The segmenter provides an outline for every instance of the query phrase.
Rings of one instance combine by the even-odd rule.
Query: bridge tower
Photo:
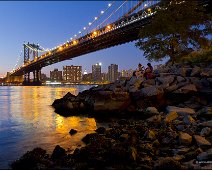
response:
[[[39,45],[34,44],[30,44],[29,41],[27,44],[23,44],[24,50],[24,63],[25,65],[30,62],[30,56],[32,53],[32,56],[33,60],[37,59],[38,55]],[[30,71],[27,71],[27,69],[24,73],[24,80],[23,85],[41,85],[41,80],[40,82],[41,76],[41,68],[35,68],[35,70],[33,70],[33,82],[30,82]]]
[[[29,61],[30,57],[30,51],[28,50],[30,50],[26,44],[23,44],[24,50],[24,65],[26,65],[30,60]],[[26,71],[24,73],[24,80],[23,84],[27,84],[30,83],[30,73]],[[29,46],[29,41],[28,44]]]

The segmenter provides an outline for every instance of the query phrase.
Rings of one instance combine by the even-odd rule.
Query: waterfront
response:
[[[71,152],[74,149],[78,146],[82,146],[81,138],[96,129],[96,124],[95,119],[91,118],[74,116],[65,118],[55,113],[51,105],[54,100],[63,97],[68,91],[75,95],[82,91],[90,88],[91,86],[79,85],[73,86],[37,86],[32,87],[22,86],[1,86],[0,89],[0,150],[0,169],[7,168],[9,163],[22,155],[27,151],[37,147],[45,148],[50,153],[53,151],[54,147],[58,144]],[[68,133],[72,128],[77,129],[78,133],[72,136]]]

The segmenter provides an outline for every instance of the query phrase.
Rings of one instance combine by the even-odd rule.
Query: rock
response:
[[[198,124],[201,126],[212,127],[212,120],[211,120]]]
[[[184,86],[179,89],[175,90],[174,93],[179,93],[188,94],[186,93],[196,92],[197,90],[196,86],[193,84],[189,84],[185,86]]]
[[[154,131],[152,130],[147,130],[144,135],[147,139],[154,140],[156,139],[156,135]]]
[[[189,134],[182,132],[180,132],[179,135],[179,140],[181,144],[187,145],[191,144],[192,138]]]
[[[184,148],[174,149],[173,148],[173,152],[176,156],[176,154],[181,154],[179,155],[187,153],[190,149],[191,148],[186,148],[182,147]]]
[[[145,87],[154,86],[155,84],[155,80],[153,79],[147,79],[149,80],[145,80],[142,82],[142,86]]]
[[[144,97],[147,96],[145,97],[156,96],[164,93],[163,89],[160,87],[156,86],[152,86],[150,87],[146,87],[141,89],[141,93]]]
[[[185,129],[185,125],[177,125],[176,127],[178,131],[183,131]]]
[[[136,148],[131,146],[129,149],[130,155],[130,159],[134,161],[136,161],[138,153],[137,155],[137,151]]]
[[[161,170],[180,170],[181,168],[181,167],[180,163],[172,158],[168,157],[164,158],[162,158],[160,159],[158,164],[155,164],[154,169]]]
[[[174,80],[174,76],[170,75],[171,76],[163,77],[157,77],[156,80],[157,81],[164,85],[168,85],[172,83]]]
[[[176,155],[172,158],[175,160],[179,162],[180,161],[186,157],[182,155]]]
[[[46,155],[46,151],[41,148],[36,148],[31,151],[29,151],[26,153],[19,159],[11,163],[12,170],[13,169],[36,169],[37,166],[40,162],[40,164],[43,163],[43,162],[48,155]],[[44,169],[46,169],[45,166]]]
[[[122,134],[120,137],[120,141],[127,141],[129,139],[129,135],[127,134]]]
[[[161,119],[161,115],[155,115],[147,119],[146,120],[146,121],[154,123],[160,123],[162,118]]]
[[[211,143],[208,141],[203,137],[198,135],[194,135],[194,139],[195,139],[198,146],[202,148],[207,148],[211,146]]]
[[[174,91],[178,89],[178,85],[177,84],[173,84],[175,85],[169,86],[166,88],[165,87],[165,92],[170,92]]]
[[[179,74],[184,77],[189,77],[191,73],[192,69],[193,68],[181,67],[178,69]]]
[[[212,77],[212,68],[203,68],[201,74],[199,74],[203,77],[208,77],[208,78]]]
[[[166,123],[169,123],[177,118],[178,116],[177,112],[173,111],[171,113],[170,111],[168,115],[166,115],[165,120]]]
[[[206,107],[202,108],[202,109],[198,111],[198,115],[212,115],[212,107]]]
[[[200,133],[201,136],[206,136],[210,135],[211,131],[211,128],[207,127],[206,127],[202,129]]]
[[[195,113],[194,109],[188,108],[183,108],[172,106],[167,106],[166,111],[169,115],[170,112],[175,112],[179,115],[188,115],[186,114],[191,115],[195,114]]]
[[[185,81],[185,78],[181,77],[182,76],[177,76],[177,79],[178,83]]]
[[[99,127],[99,128],[95,130],[98,134],[104,134],[106,131],[107,130],[103,127]]]
[[[73,129],[72,128],[69,132],[70,135],[73,135],[77,133],[77,130]]]
[[[212,148],[210,149],[205,152],[200,153],[197,157],[197,160],[200,161],[207,161],[208,159],[208,161],[212,160]]]
[[[189,125],[195,122],[195,120],[189,115],[185,115],[183,120],[185,124]]]
[[[131,79],[127,82],[126,87],[127,91],[132,92],[134,92],[140,89],[141,83],[145,80],[142,78],[131,77]]]
[[[77,97],[69,92],[62,98],[65,99],[71,99],[73,100]]]
[[[198,164],[194,163],[197,162],[193,159],[187,162],[184,162],[183,165],[185,165],[186,168],[183,169],[187,169],[186,170],[188,169],[189,170],[200,170],[201,168],[200,164]]]
[[[92,96],[92,100],[94,100],[93,107],[95,112],[102,111],[121,111],[127,109],[127,108],[130,103],[130,97],[128,92],[116,92],[116,93],[109,91],[98,91],[97,93]],[[91,101],[90,103],[92,103]]]
[[[57,145],[54,150],[51,156],[51,159],[56,160],[57,159],[61,159],[65,157],[66,156],[66,152],[65,149],[64,149],[58,145]]]
[[[90,143],[94,140],[98,139],[99,135],[96,133],[90,133],[92,134],[87,134],[86,136],[82,138],[82,140],[85,144],[89,144]]]
[[[156,139],[152,144],[152,146],[156,147],[160,146],[160,144],[158,140]]]
[[[146,110],[146,112],[153,113],[151,114],[156,114],[156,115],[160,113],[158,112],[157,108],[153,107],[147,107]]]
[[[192,76],[196,77],[194,76],[199,76],[201,71],[201,68],[196,66],[192,69],[191,74],[190,76],[194,77]]]

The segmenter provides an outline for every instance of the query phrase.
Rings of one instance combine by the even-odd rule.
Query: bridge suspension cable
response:
[[[100,14],[96,17],[95,17],[93,21],[88,23],[88,26],[83,27],[83,30],[78,32],[78,33],[74,35],[74,39],[75,38],[79,37],[77,36],[79,35],[86,31],[87,30],[98,20],[99,20],[100,17],[104,14],[113,6],[116,1],[112,1],[114,2],[109,3],[106,9],[105,10],[101,10]],[[72,41],[73,37],[70,38]]]
[[[113,15],[127,2],[127,0],[125,1],[115,10],[101,23],[95,28],[101,27],[101,25],[102,25]]]
[[[23,52],[23,50],[21,50],[20,54],[17,58],[16,63],[12,70],[12,71],[15,70],[18,64]]]
[[[25,45],[30,49],[33,51],[42,52],[48,52],[50,50],[46,49],[45,49],[39,45],[40,48],[37,48],[33,47],[29,44],[23,44]]]

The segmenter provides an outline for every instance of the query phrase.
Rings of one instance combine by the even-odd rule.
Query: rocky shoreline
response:
[[[212,64],[208,64],[200,64],[195,66],[182,64],[167,65],[159,68],[159,74],[153,79],[145,80],[142,78],[132,78],[129,80],[119,80],[112,84],[94,87],[75,96],[69,93],[62,98],[54,101],[53,106],[56,112],[64,116],[68,116],[80,114],[91,114],[95,117],[116,117],[131,116],[131,118],[120,119],[111,123],[109,128],[99,127],[95,133],[87,134],[82,140],[87,146],[75,149],[74,154],[68,154],[61,146],[56,146],[52,155],[48,155],[44,149],[37,148],[27,153],[11,164],[12,169],[212,169],[212,68]],[[78,132],[72,129],[69,134],[73,135]]]

